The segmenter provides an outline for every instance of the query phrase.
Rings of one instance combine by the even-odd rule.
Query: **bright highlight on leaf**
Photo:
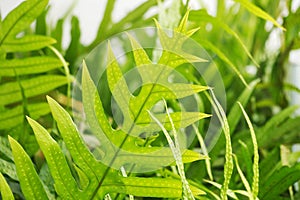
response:
[[[261,18],[272,22],[274,25],[285,31],[287,30],[279,24],[276,20],[267,13],[252,3],[248,0],[233,0],[239,3],[247,9],[248,11]]]

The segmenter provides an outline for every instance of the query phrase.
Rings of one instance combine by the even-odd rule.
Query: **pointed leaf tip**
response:
[[[185,33],[186,31],[186,26],[188,19],[190,11],[189,9],[188,9],[180,22],[180,23],[178,27],[177,29],[176,27],[176,31],[180,32],[181,33]]]

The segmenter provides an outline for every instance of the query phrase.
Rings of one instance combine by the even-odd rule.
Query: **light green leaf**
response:
[[[140,147],[136,145],[136,141],[139,141],[139,139],[120,130],[113,130],[108,122],[107,116],[105,114],[99,95],[95,86],[89,75],[88,71],[85,64],[83,64],[83,74],[82,78],[83,97],[84,109],[93,132],[98,138],[101,142],[102,146],[102,149],[105,153],[103,160],[104,163],[110,163],[111,158],[117,157],[114,163],[114,168],[120,168],[122,165],[130,163],[135,165],[137,170],[141,167],[141,168],[154,167],[161,167],[173,163],[174,159],[171,152],[169,148],[155,147]],[[183,162],[190,162],[204,158],[203,156],[197,153],[187,150],[183,154]],[[123,145],[121,149],[117,156],[115,153],[117,149],[126,137],[126,141]],[[202,114],[196,113],[197,118]]]
[[[110,125],[107,117],[104,111],[102,103],[96,87],[93,81],[90,76],[88,69],[84,61],[83,60],[82,81],[82,93],[83,103],[84,109],[88,123],[93,133],[98,139],[102,144],[107,151],[112,152],[115,150],[110,141],[112,139],[110,138],[113,134],[113,131]]]
[[[43,75],[29,79],[26,79],[21,81],[21,85],[27,98],[35,96],[46,93],[50,91],[67,83],[68,81],[66,77],[65,76],[53,75]],[[4,105],[17,102],[21,100],[22,100],[21,90],[20,86],[18,82],[10,82],[0,86],[0,105]]]
[[[233,156],[237,170],[240,176],[244,186],[245,187],[249,197],[250,197],[250,200],[254,200],[252,194],[251,188],[250,185],[245,176],[239,165],[238,160],[236,156],[236,155],[233,154]]]
[[[207,160],[206,158],[205,161],[207,173],[210,179],[210,181],[213,181],[213,176],[212,171],[211,164],[210,160],[208,156],[208,152],[203,138],[197,127],[194,125],[193,124],[193,128],[197,136],[198,142],[199,140],[200,147],[202,151],[204,156],[207,156]]]
[[[168,100],[173,99],[178,99],[189,96],[194,94],[208,89],[208,87],[204,86],[197,85],[183,84],[171,84],[165,83],[167,84],[162,85],[158,83],[152,83],[154,84],[149,84],[143,85],[143,86],[138,96],[134,98],[132,98],[129,105],[132,112],[135,120],[138,125],[141,121],[149,121],[150,119],[147,113],[147,110],[150,110],[153,106],[154,105],[163,98]],[[140,108],[141,109],[136,109],[136,108]],[[126,122],[125,120],[125,124],[126,126]]]
[[[48,3],[48,0],[29,0],[31,1],[26,1],[21,3],[20,5],[7,15],[5,19],[2,22],[0,28],[0,46],[3,46],[2,45],[7,38],[11,38],[15,37],[18,33],[27,28],[36,18],[39,14],[41,14],[44,9]]]
[[[207,114],[196,112],[176,112],[170,114],[171,117],[175,128],[176,128],[177,131],[179,128],[184,128],[200,120],[212,116]],[[136,135],[133,133],[141,133],[146,128],[148,132],[156,132],[161,130],[159,126],[152,119],[150,122],[148,118],[144,119],[142,119],[138,121],[137,122],[135,128],[132,135]],[[156,118],[163,124],[165,129],[168,130],[172,130],[172,127],[169,119],[166,114],[154,114],[155,118]]]
[[[5,60],[0,63],[0,76],[12,76],[23,75],[40,73],[49,71],[62,66],[62,64],[60,60],[56,58],[52,57],[42,56],[44,57],[32,57],[23,59],[19,59]]]
[[[65,158],[59,146],[56,142],[42,126],[35,121],[27,117],[29,123],[33,130],[39,145],[46,158],[50,171],[55,183],[55,188],[58,195],[63,199],[81,199],[80,193],[75,180],[72,175]]]
[[[129,34],[127,34],[131,44],[132,50],[134,57],[137,68],[138,67],[145,65],[152,64],[152,63],[144,49],[141,46],[134,38],[134,37]]]
[[[151,117],[159,126],[163,132],[167,140],[173,155],[174,156],[178,171],[181,179],[183,191],[183,198],[185,199],[189,199],[193,200],[195,199],[191,191],[188,181],[187,181],[184,169],[181,153],[180,146],[177,133],[171,116],[168,110],[167,104],[165,100],[163,99],[168,118],[169,122],[170,120],[171,128],[172,132],[174,137],[174,142],[171,137],[171,136],[166,129],[165,129],[163,124],[149,111],[149,113]]]
[[[260,8],[256,6],[256,5],[252,3],[248,0],[233,0],[239,3],[244,7],[250,12],[259,17],[265,20],[271,21],[274,25],[285,31],[286,29],[282,26],[271,16]]]
[[[253,150],[254,154],[253,163],[253,171],[252,190],[252,199],[255,200],[258,194],[259,186],[259,157],[258,146],[257,142],[256,137],[253,126],[246,112],[240,102],[238,102],[239,105],[241,109],[249,127],[253,144]]]
[[[132,117],[131,111],[129,107],[129,103],[131,98],[132,98],[132,95],[129,90],[126,82],[121,71],[113,52],[111,48],[110,43],[108,43],[108,49],[107,64],[108,62],[107,69],[107,78],[109,86],[110,89],[115,99],[122,111],[125,116],[130,116]]]
[[[182,190],[181,181],[179,180],[167,178],[161,179],[163,178],[143,178],[127,177],[122,180],[125,185],[126,193],[136,196],[164,198],[164,197],[173,198],[181,198],[182,192]],[[202,195],[206,194],[205,192],[193,186],[191,186],[191,190],[194,196]]]
[[[100,174],[103,174],[103,171],[104,167],[99,163],[98,163],[89,150],[88,150],[81,137],[69,114],[55,101],[51,97],[47,97],[51,110],[53,116],[56,121],[62,137],[76,165],[84,172],[91,184],[90,183],[89,187],[95,186],[95,182],[96,184],[100,178]],[[86,195],[90,195],[94,191],[86,189]],[[90,192],[90,194],[87,193]]]
[[[182,49],[184,44],[188,39],[189,37],[195,33],[198,29],[193,29],[189,31],[187,31],[186,27],[189,14],[189,11],[187,11],[181,21],[178,27],[174,29],[172,36],[168,36],[166,32],[162,28],[159,23],[155,20],[156,26],[158,30],[158,33],[161,44],[163,48],[163,52],[161,57],[160,58],[158,63],[162,65],[174,68],[184,63],[202,62],[206,62],[207,61],[203,59],[193,55],[187,53]]]
[[[74,167],[78,175],[79,179],[79,185],[80,189],[84,190],[85,189],[87,188],[90,182],[89,178],[87,177],[85,173],[87,172],[82,171],[80,168],[75,165],[74,166]]]
[[[225,113],[222,107],[215,96],[213,92],[214,91],[211,91],[212,97],[213,98],[209,97],[207,93],[205,93],[206,95],[209,99],[217,115],[222,127],[224,133],[225,139],[225,155],[224,174],[224,179],[223,184],[221,190],[221,195],[220,193],[221,198],[227,200],[227,194],[229,190],[229,186],[233,170],[232,148],[230,132],[230,127]]]
[[[26,35],[24,36],[16,39],[14,38],[9,38],[4,41],[2,45],[3,49],[7,52],[21,52],[37,50],[45,47],[52,44],[56,43],[56,40],[50,37],[39,35]]]
[[[228,115],[228,121],[231,132],[232,133],[233,133],[237,126],[241,118],[242,114],[238,105],[236,104],[234,104],[230,111]],[[249,84],[249,88],[245,88],[241,95],[238,97],[237,101],[242,102],[240,103],[244,106],[246,106],[256,86],[260,80],[258,79],[253,81]],[[224,136],[221,135],[219,138],[219,135],[215,138],[219,140],[217,142],[214,146],[210,154],[210,157],[212,161],[212,163],[220,152],[224,145],[225,145]]]
[[[9,141],[11,146],[17,173],[20,183],[22,191],[26,199],[32,199],[36,200],[40,199],[41,200],[48,199],[48,197],[40,180],[32,162],[30,158],[26,153],[19,143],[15,140],[13,138],[9,137]]]
[[[227,190],[227,195],[236,200],[238,200],[238,197],[236,196],[235,191],[234,191],[230,189]],[[207,180],[203,180],[206,182],[214,186],[219,189],[222,189],[222,185],[216,182]],[[222,200],[226,198],[221,197]]]
[[[14,200],[14,197],[12,192],[10,188],[2,174],[0,172],[0,193],[2,197],[3,200]]]

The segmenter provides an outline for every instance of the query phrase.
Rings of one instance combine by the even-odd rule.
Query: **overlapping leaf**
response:
[[[108,164],[113,160],[113,168],[119,168],[123,165],[129,164],[134,165],[136,169],[140,169],[139,167],[153,169],[173,163],[173,158],[172,153],[169,148],[161,147],[143,147],[137,146],[138,136],[144,132],[151,132],[160,131],[159,126],[151,120],[147,111],[151,109],[155,104],[163,98],[168,99],[176,99],[183,98],[207,89],[209,87],[197,85],[169,83],[167,78],[174,68],[185,62],[205,61],[200,58],[183,52],[181,48],[184,42],[193,31],[186,31],[184,27],[187,19],[187,14],[184,18],[179,27],[174,32],[174,37],[169,38],[159,26],[158,31],[160,35],[160,39],[163,44],[164,51],[158,64],[152,63],[146,53],[139,44],[132,36],[128,35],[133,51],[134,58],[139,72],[143,82],[140,93],[135,96],[129,91],[127,84],[116,59],[109,44],[108,43],[107,78],[110,89],[115,100],[119,106],[124,116],[124,122],[121,130],[114,130],[110,125],[105,114],[99,95],[88,73],[86,66],[83,69],[83,79],[82,83],[83,95],[83,102],[87,118],[93,133],[95,133],[101,142],[104,153],[103,161]],[[202,113],[177,112],[171,114],[176,128],[184,128],[201,119],[210,116]],[[183,159],[184,162],[196,160],[202,158],[195,153],[188,150],[184,150]],[[166,114],[160,114],[156,116],[164,123],[166,130],[171,130],[171,126]]]
[[[174,159],[171,149],[167,147],[152,146],[148,145],[144,146],[137,144],[145,143],[144,139],[137,137],[131,133],[139,134],[148,129],[155,132],[160,131],[159,127],[150,119],[147,113],[155,104],[163,98],[170,99],[176,99],[185,97],[207,89],[207,87],[195,85],[168,83],[167,79],[168,75],[172,70],[167,66],[168,60],[179,59],[174,53],[165,52],[160,64],[156,65],[151,63],[150,59],[146,55],[143,49],[138,48],[138,43],[130,36],[135,55],[136,53],[143,56],[135,56],[137,63],[141,62],[141,66],[147,64],[148,70],[159,79],[144,79],[145,83],[141,89],[141,93],[135,96],[129,91],[125,80],[118,64],[115,59],[111,49],[109,47],[107,74],[109,86],[114,97],[128,121],[123,124],[131,124],[132,128],[127,131],[123,129],[113,129],[104,111],[100,97],[85,65],[83,69],[82,84],[84,109],[91,129],[101,142],[100,148],[103,152],[103,156],[98,161],[86,146],[69,114],[52,98],[48,97],[48,102],[52,114],[57,124],[61,136],[72,159],[77,178],[74,175],[59,144],[52,138],[45,128],[32,119],[27,118],[33,130],[38,143],[45,156],[51,174],[53,178],[56,192],[61,199],[103,199],[107,193],[120,193],[140,196],[176,198],[180,198],[183,192],[180,180],[169,178],[152,178],[122,177],[118,171],[122,166],[129,166],[138,169],[151,170],[170,165],[174,165]],[[18,174],[18,178],[22,179],[21,186],[27,196],[32,199],[49,198],[45,189],[37,176],[32,164],[22,148],[16,141],[10,139],[12,149]],[[195,112],[175,112],[170,115],[171,119],[163,114],[156,114],[157,118],[165,125],[166,129],[171,130],[173,121],[176,128],[184,128],[209,115]],[[194,151],[183,149],[182,162],[189,162],[207,158]],[[35,81],[27,83],[25,79],[21,84],[26,96],[36,95],[41,89],[31,89],[36,84],[41,82]],[[2,90],[7,96],[5,104],[19,101],[16,94],[14,100],[8,98],[10,88],[17,91],[17,86],[9,85],[4,85]],[[191,185],[191,192],[196,196],[206,193]],[[179,63],[191,61],[192,55],[181,59]],[[26,161],[26,170],[20,161],[21,157]],[[170,68],[176,68],[175,61]],[[55,76],[43,76],[44,81],[46,77],[51,78]],[[143,69],[138,71],[143,74]],[[33,185],[28,185],[29,180]]]
[[[43,127],[33,120],[28,118],[29,122],[33,129],[39,144],[45,156],[49,166],[51,174],[54,180],[56,191],[61,198],[78,199],[90,199],[97,188],[99,182],[103,175],[104,171],[107,167],[95,159],[94,157],[85,145],[69,114],[56,102],[52,98],[47,98],[53,115],[57,123],[61,134],[76,166],[76,171],[81,175],[78,183],[72,175],[63,153],[59,146],[56,142]],[[163,197],[180,197],[181,193],[181,182],[174,179],[148,178],[122,177],[116,170],[111,169],[106,179],[104,179],[101,187],[97,193],[97,198],[102,199],[107,192],[131,194],[140,196]],[[205,194],[202,191],[192,186],[193,195]],[[16,163],[17,170],[23,167],[22,165]],[[27,173],[33,173],[31,168]],[[151,188],[152,193],[146,192]],[[17,151],[13,147],[14,155]]]

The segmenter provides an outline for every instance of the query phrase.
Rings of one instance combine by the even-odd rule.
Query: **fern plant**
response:
[[[148,168],[152,170],[167,166],[174,165],[175,159],[171,149],[167,147],[153,146],[144,139],[137,137],[144,132],[155,132],[160,131],[160,126],[151,120],[148,111],[159,101],[163,98],[168,100],[182,98],[209,89],[205,86],[177,83],[169,83],[167,77],[179,65],[186,62],[202,62],[202,59],[186,53],[180,49],[183,44],[197,29],[189,31],[185,28],[188,16],[188,12],[183,18],[178,28],[174,29],[173,36],[168,36],[157,23],[159,37],[164,50],[157,64],[152,62],[136,40],[129,35],[137,68],[143,80],[143,84],[138,95],[134,96],[129,90],[109,44],[108,45],[108,57],[107,74],[109,87],[124,116],[124,121],[122,129],[113,129],[105,113],[96,87],[90,76],[85,63],[83,63],[82,86],[82,94],[85,113],[91,129],[101,143],[100,149],[104,154],[98,161],[84,143],[77,129],[68,113],[54,100],[48,96],[48,103],[59,130],[64,143],[72,159],[67,161],[61,147],[40,124],[28,117],[28,121],[34,132],[37,141],[46,159],[52,177],[54,181],[55,193],[62,199],[102,199],[108,194],[120,193],[138,196],[151,197],[181,198],[183,192],[181,180],[169,178],[157,178],[125,177],[119,174],[119,170],[124,167],[127,172]],[[24,196],[28,199],[51,199],[54,195],[49,193],[50,189],[46,187],[39,177],[29,157],[16,140],[11,137],[9,138],[17,173]],[[202,119],[210,116],[201,112],[172,112],[169,117],[165,114],[154,114],[155,118],[159,120],[166,130],[171,131],[173,127],[177,129],[186,127]],[[181,147],[182,156],[182,162],[186,163],[208,158],[198,153]],[[192,185],[191,190],[194,196],[206,194],[200,189]],[[2,178],[3,191],[8,189]],[[174,53],[174,49],[180,54]],[[147,75],[152,72],[152,76]],[[142,141],[145,145],[140,145]]]
[[[30,116],[35,119],[39,119],[40,117],[49,113],[50,111],[48,106],[40,96],[44,94],[68,83],[67,75],[59,75],[59,73],[53,73],[53,70],[61,70],[63,64],[62,60],[54,56],[48,56],[43,53],[42,49],[56,43],[55,39],[46,36],[30,34],[30,24],[41,14],[49,2],[46,0],[39,1],[35,0],[31,0],[22,3],[16,8],[8,14],[0,24],[0,47],[1,51],[0,74],[1,79],[0,86],[0,104],[1,108],[0,119],[0,128],[3,136],[8,132],[19,132],[26,129],[26,121],[24,117],[26,115]],[[29,134],[16,134],[15,137],[18,137],[23,144],[30,143],[32,139]],[[32,155],[37,149],[31,149],[29,145],[27,149]]]
[[[9,13],[0,23],[0,95],[0,151],[1,155],[0,162],[0,171],[9,177],[8,182],[12,184],[18,180],[15,167],[7,138],[8,133],[16,139],[25,147],[27,153],[31,156],[35,154],[38,149],[37,143],[24,116],[27,115],[37,120],[51,112],[43,96],[45,94],[68,83],[67,76],[57,70],[62,70],[63,63],[62,60],[52,55],[45,55],[43,49],[57,42],[53,38],[41,35],[31,34],[30,27],[31,23],[41,14],[49,2],[46,0],[30,0],[22,3]]]

